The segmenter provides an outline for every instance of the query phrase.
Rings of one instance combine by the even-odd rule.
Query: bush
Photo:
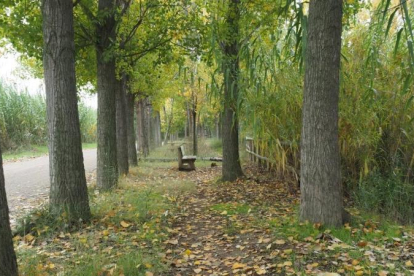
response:
[[[386,177],[376,172],[371,174],[363,180],[355,191],[355,199],[357,204],[363,209],[368,211],[385,215],[385,216],[403,223],[414,223],[414,214],[413,210],[414,206],[414,185],[403,181],[401,176],[394,174],[390,176]]]

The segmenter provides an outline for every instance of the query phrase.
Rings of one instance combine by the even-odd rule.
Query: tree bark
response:
[[[144,113],[145,113],[143,117],[145,121],[144,122],[144,127],[143,131],[144,137],[144,145],[143,143],[145,156],[146,157],[149,155],[150,151],[150,139],[151,119],[151,107],[150,102],[148,98],[146,98],[144,104]]]
[[[120,175],[126,175],[129,173],[128,154],[128,144],[127,125],[126,102],[126,77],[127,76],[123,75],[120,80],[117,80],[116,95],[116,129],[117,153],[118,171]]]
[[[5,186],[5,182],[3,170],[2,153],[0,148],[0,276],[18,276],[18,271],[16,257],[15,252],[13,246],[12,235],[10,226],[9,211],[7,201]]]
[[[131,166],[136,166],[138,165],[137,156],[136,141],[136,137],[134,125],[134,117],[135,95],[131,93],[127,93],[127,101],[126,108],[127,106],[126,112],[127,124],[128,146],[128,161],[130,165]]]
[[[308,221],[336,227],[341,225],[343,220],[342,215],[343,203],[340,173],[340,157],[338,137],[338,123],[339,79],[342,23],[342,0],[327,0],[325,1],[310,1],[308,27],[303,112],[303,118],[301,142],[301,196],[300,219],[304,221]]]
[[[146,97],[145,99],[141,99],[138,101],[137,110],[137,124],[139,136],[138,137],[139,150],[144,157],[148,156],[149,154],[149,147],[148,126],[148,108],[147,104],[148,100]]]
[[[137,136],[136,134],[138,145],[138,150],[140,154],[143,154],[143,128],[142,124],[143,120],[142,115],[143,117],[142,106],[142,99],[138,99],[140,100],[136,102],[136,115],[137,119],[136,124],[137,124],[136,129]]]
[[[116,39],[115,26],[116,25],[114,12],[116,3],[112,0],[99,0],[98,7],[98,12],[105,15],[103,22],[97,25],[96,32],[99,39],[96,46],[97,58],[97,81],[98,103],[97,141],[97,185],[100,189],[105,190],[111,189],[117,185],[118,179],[117,150],[116,133],[116,106],[115,102],[116,96],[116,72],[114,56],[111,52],[112,44]]]
[[[229,36],[224,43],[223,71],[224,79],[224,107],[222,136],[223,146],[223,154],[222,177],[222,181],[233,181],[244,175],[243,174],[240,163],[239,150],[238,113],[238,102],[239,86],[238,81],[240,73],[239,56],[239,38],[240,0],[230,0],[228,12],[226,20],[227,27],[229,31]]]
[[[160,113],[158,110],[156,113],[156,136],[157,140],[156,143],[157,147],[160,147],[162,145],[161,140],[162,142],[161,129],[161,120]]]
[[[83,158],[77,100],[75,69],[75,53],[73,19],[73,5],[71,1],[60,1],[44,0],[42,4],[44,46],[43,62],[47,103],[47,109],[49,140],[50,193],[50,213],[59,216],[65,211],[70,221],[87,220],[91,218]]]
[[[193,123],[192,127],[193,133],[192,132],[193,144],[193,155],[195,155],[195,157],[198,153],[198,149],[197,130],[197,116],[196,105],[194,102],[192,110],[192,123]]]

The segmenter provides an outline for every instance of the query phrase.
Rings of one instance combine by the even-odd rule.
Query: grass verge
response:
[[[142,168],[132,168],[130,176],[122,179],[118,188],[109,193],[101,193],[92,187],[90,191],[90,201],[93,217],[90,223],[85,223],[72,227],[67,225],[64,218],[53,219],[48,214],[47,210],[37,210],[27,217],[17,230],[20,234],[15,236],[14,240],[16,245],[21,275],[133,275],[162,275],[168,268],[163,260],[164,256],[162,250],[163,242],[169,237],[170,220],[176,209],[179,197],[194,190],[194,183],[170,179],[166,174],[164,178],[157,174],[153,174],[153,169],[142,166]]]

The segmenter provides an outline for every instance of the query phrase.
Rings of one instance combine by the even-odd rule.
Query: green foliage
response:
[[[15,149],[19,147],[26,147],[31,144],[36,144],[40,145],[47,143],[47,130],[46,113],[45,98],[40,95],[30,95],[26,92],[18,92],[15,88],[6,86],[0,82],[0,128],[2,148],[6,149]]]
[[[82,139],[83,144],[84,143],[92,143],[96,141],[97,135],[97,115],[96,110],[86,106],[85,104],[81,102],[78,107],[79,113],[80,127]]]
[[[47,128],[46,105],[45,97],[41,95],[32,95],[24,91],[18,91],[14,88],[0,83],[0,123],[1,147],[6,150],[13,151],[23,148],[27,149],[32,145],[43,145],[47,144]],[[82,137],[82,141],[86,143],[93,143],[96,139],[96,111],[80,103],[79,106],[79,113]]]
[[[396,174],[401,175],[403,182],[413,183],[413,175],[414,135],[412,126],[414,107],[412,103],[414,98],[413,79],[410,67],[410,28],[402,26],[395,18],[403,13],[400,9],[396,15],[382,4],[375,8],[369,7],[365,9],[361,6],[355,7],[361,13],[355,13],[353,20],[349,20],[343,33],[339,131],[343,177],[348,189],[353,189],[359,181],[364,179],[373,171],[377,171],[386,178]],[[303,42],[300,29],[293,25],[291,29],[281,28],[251,41],[243,50],[245,65],[242,79],[244,94],[242,117],[246,120],[243,126],[244,133],[255,138],[257,146],[263,154],[273,160],[281,172],[289,173],[293,169],[299,172],[299,149],[302,118],[301,114],[303,83],[303,77],[300,51],[296,50]],[[365,18],[370,18],[369,24]]]

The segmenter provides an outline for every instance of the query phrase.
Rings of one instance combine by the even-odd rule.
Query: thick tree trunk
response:
[[[73,20],[73,5],[71,1],[60,1],[44,0],[42,5],[44,48],[43,61],[47,102],[47,109],[49,140],[50,193],[50,212],[56,215],[60,215],[65,211],[70,221],[86,220],[90,219],[90,211],[83,158],[77,100],[75,69],[75,54]]]
[[[98,7],[99,12],[107,14],[103,21],[97,27],[97,36],[99,39],[96,49],[97,55],[97,81],[98,103],[97,145],[97,185],[100,189],[107,190],[111,189],[117,185],[118,179],[117,150],[116,133],[116,106],[115,102],[116,96],[116,84],[117,82],[115,73],[115,61],[113,56],[110,52],[111,45],[116,38],[115,27],[115,15],[114,17],[115,3],[113,0],[99,0]]]
[[[5,186],[5,182],[3,170],[2,155],[1,148],[0,150],[0,276],[18,276],[18,271],[16,257],[13,246],[12,236],[11,232],[9,216],[9,211],[7,201]]]
[[[343,201],[340,174],[340,157],[338,137],[338,120],[339,80],[342,20],[342,1],[336,0],[327,0],[325,1],[310,1],[306,57],[302,134],[301,139],[301,199],[300,216],[301,220],[332,226],[340,226],[343,220],[342,215]]]
[[[239,86],[238,81],[240,72],[239,57],[239,38],[240,0],[231,0],[229,4],[229,8],[226,21],[230,36],[226,39],[224,47],[224,62],[223,66],[224,84],[224,108],[222,136],[223,146],[223,154],[222,177],[222,181],[233,181],[242,176],[243,174],[240,163],[239,150],[238,115],[238,100]]]
[[[117,133],[116,131],[117,149],[117,153],[118,171],[120,175],[126,175],[129,173],[128,154],[128,143],[127,126],[126,103],[126,75],[122,75],[121,80],[117,80],[116,95],[116,125]]]
[[[127,108],[126,112],[127,124],[128,146],[128,159],[130,166],[136,166],[138,165],[137,156],[136,141],[136,137],[134,125],[134,111],[135,95],[131,93],[127,93],[127,102],[126,106]]]

